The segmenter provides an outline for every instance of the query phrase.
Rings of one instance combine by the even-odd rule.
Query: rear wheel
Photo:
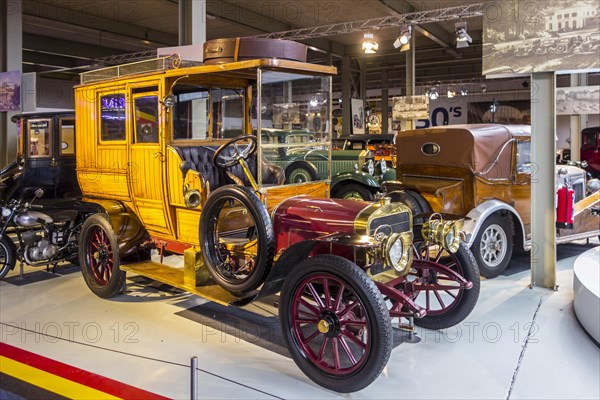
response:
[[[120,270],[120,258],[117,238],[111,225],[107,219],[103,214],[94,214],[87,219],[83,224],[79,241],[79,258],[83,277],[90,290],[98,296],[104,298],[110,298],[121,292],[124,286],[126,275],[124,271]]]
[[[306,161],[296,161],[288,166],[285,171],[285,183],[290,184],[310,182],[319,180],[318,172],[314,165]]]
[[[3,279],[8,273],[11,270],[15,267],[16,263],[16,249],[11,239],[5,234],[0,241],[0,279]]]
[[[320,255],[305,260],[295,267],[286,279],[281,295],[281,304],[279,313],[284,339],[292,357],[301,370],[316,383],[330,390],[345,393],[357,391],[367,386],[377,378],[387,363],[392,349],[392,328],[388,312],[380,292],[366,273],[348,259],[330,255]]]

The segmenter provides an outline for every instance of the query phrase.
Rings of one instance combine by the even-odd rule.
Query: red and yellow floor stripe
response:
[[[4,343],[0,343],[0,372],[48,391],[68,398],[77,399],[167,399],[159,395],[77,368]]]

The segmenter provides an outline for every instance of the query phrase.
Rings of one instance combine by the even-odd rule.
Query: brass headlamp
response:
[[[413,256],[412,243],[413,236],[412,232],[403,232],[401,233],[395,233],[389,236],[383,243],[383,249],[385,264],[392,267],[399,272],[403,274],[407,273],[412,263]]]
[[[442,246],[446,250],[451,253],[455,253],[459,249],[461,237],[461,231],[464,221],[461,219],[444,221],[440,213],[433,213],[428,221],[423,224],[422,233],[423,238],[428,241]],[[439,219],[435,219],[435,217],[439,217]]]

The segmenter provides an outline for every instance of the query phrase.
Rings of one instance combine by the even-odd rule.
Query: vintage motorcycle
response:
[[[22,198],[9,200],[1,209],[0,230],[0,279],[4,278],[15,266],[18,260],[23,267],[23,263],[33,266],[55,266],[59,263],[65,261],[76,262],[78,249],[78,236],[83,220],[76,209],[55,210],[44,212],[35,210],[45,209],[41,205],[33,204],[36,199],[42,197],[45,192],[41,189],[37,189],[32,200],[28,202]],[[16,237],[16,242],[8,235],[9,231]]]

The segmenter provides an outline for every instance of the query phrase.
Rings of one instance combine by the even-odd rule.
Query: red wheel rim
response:
[[[459,304],[464,291],[464,289],[459,281],[449,274],[436,270],[432,270],[432,267],[441,266],[452,269],[462,275],[462,270],[455,254],[448,253],[439,246],[435,246],[425,245],[418,248],[413,244],[414,253],[413,268],[410,274],[414,279],[411,279],[405,284],[409,292],[412,292],[412,299],[419,305],[427,310],[427,316],[441,315],[447,313]]]
[[[114,263],[112,248],[108,235],[101,227],[96,226],[91,231],[89,235],[88,245],[86,257],[94,279],[97,284],[101,286],[105,286],[109,283],[113,273]]]
[[[291,327],[294,338],[302,353],[309,361],[323,371],[336,376],[351,374],[358,370],[367,360],[370,352],[371,339],[369,319],[364,306],[354,290],[338,277],[328,274],[319,273],[308,276],[296,287],[292,298]]]

